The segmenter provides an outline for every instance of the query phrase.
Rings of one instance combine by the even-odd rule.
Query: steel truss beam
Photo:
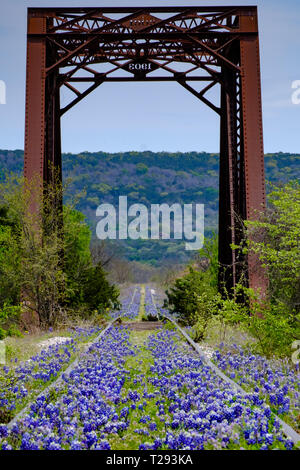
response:
[[[241,267],[246,261],[240,259],[231,246],[241,241],[240,221],[255,217],[255,211],[265,208],[264,173],[258,30],[256,7],[201,7],[188,6],[184,7],[98,8],[28,8],[27,68],[25,152],[25,177],[29,179],[38,174],[45,183],[53,181],[55,168],[61,177],[61,152],[60,117],[102,84],[112,82],[140,82],[172,81],[180,84],[219,115],[221,124],[220,141],[220,185],[219,238],[220,284],[228,290],[235,286],[241,276]],[[261,287],[263,293],[267,290],[264,274],[257,260],[249,255],[246,276],[250,287]],[[206,95],[215,85],[220,85],[221,93],[220,107],[212,102]],[[74,96],[62,109],[60,103],[60,89],[65,86]],[[84,91],[77,89],[78,82],[87,85]],[[204,85],[200,91],[197,82]]]

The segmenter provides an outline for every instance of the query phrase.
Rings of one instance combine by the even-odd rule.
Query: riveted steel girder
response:
[[[229,290],[236,285],[241,275],[240,266],[248,262],[246,275],[249,286],[266,290],[266,278],[257,259],[250,254],[247,261],[239,259],[231,246],[241,241],[240,221],[256,217],[256,212],[265,208],[265,194],[261,94],[258,28],[256,7],[197,7],[193,6],[171,7],[157,7],[51,8],[28,8],[27,66],[25,152],[25,177],[29,179],[36,175],[46,183],[52,181],[55,168],[61,178],[61,150],[60,117],[104,82],[171,81],[177,82],[220,115],[220,184],[219,239],[220,283]],[[215,85],[219,85],[221,90],[220,106],[210,100],[206,93]],[[64,86],[73,93],[73,98],[62,108],[60,104],[60,91]],[[86,89],[77,88],[77,83],[85,84]]]

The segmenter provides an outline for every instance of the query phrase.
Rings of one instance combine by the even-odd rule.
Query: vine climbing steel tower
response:
[[[52,181],[55,168],[61,176],[61,140],[60,121],[62,116],[99,86],[108,82],[176,82],[194,95],[220,116],[219,243],[220,279],[224,278],[228,289],[238,282],[240,271],[239,264],[232,246],[241,240],[240,222],[255,217],[256,211],[265,208],[265,194],[261,94],[257,7],[162,7],[28,8],[27,66],[25,152],[25,176],[29,181],[37,174],[45,185]],[[253,255],[248,255],[247,279],[250,286],[265,291],[266,283],[263,271]],[[210,90],[218,84],[221,90],[220,103],[215,103],[208,96]],[[60,98],[61,88],[69,91],[70,101],[61,107]],[[202,127],[199,122],[199,136]],[[105,109],[101,114],[105,119]]]

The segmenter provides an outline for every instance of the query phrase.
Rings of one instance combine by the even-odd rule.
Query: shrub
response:
[[[2,323],[9,318],[13,318],[16,307],[6,307],[12,304],[20,304],[20,300],[26,300],[26,309],[37,314],[40,327],[47,328],[57,323],[58,313],[62,318],[66,312],[75,311],[89,313],[93,310],[100,310],[117,305],[118,291],[107,280],[101,266],[93,266],[90,248],[91,232],[85,221],[85,217],[72,206],[62,206],[63,188],[59,181],[47,187],[39,211],[31,212],[32,197],[37,197],[38,180],[26,185],[22,179],[11,178],[0,184],[0,303],[3,307],[0,313],[0,324],[5,328],[11,326]]]
[[[89,309],[103,312],[106,308],[113,308],[115,309],[119,307],[118,296],[119,296],[119,292],[117,288],[109,283],[105,277],[105,273],[100,264],[95,266],[91,266],[85,273],[83,279],[83,300]]]
[[[7,330],[7,336],[22,337],[23,337],[22,333],[21,332],[16,325],[12,324]]]
[[[5,331],[1,326],[0,328],[0,340],[6,339],[5,338],[7,335],[6,329]]]
[[[8,328],[13,324],[17,323],[19,321],[21,313],[21,306],[15,306],[4,303],[3,307],[0,310],[0,326],[4,328]]]
[[[300,337],[300,321],[298,309],[300,302],[300,184],[296,181],[292,181],[281,187],[272,186],[272,190],[268,197],[268,207],[266,213],[259,215],[258,220],[246,222],[248,246],[242,249],[247,253],[251,252],[255,253],[265,269],[265,273],[269,281],[269,289],[267,298],[264,304],[257,298],[257,294],[249,289],[244,290],[250,301],[250,316],[245,317],[244,325],[247,329],[257,340],[256,347],[262,353],[269,356],[275,354],[280,356],[290,354],[292,342]]]
[[[254,293],[248,290],[248,294],[251,300],[251,315],[243,313],[241,322],[241,326],[253,336],[257,341],[252,347],[258,352],[268,357],[273,355],[282,357],[291,355],[291,346],[294,340],[299,339],[300,335],[300,325],[295,315],[288,313],[284,303],[271,304],[266,302],[263,309],[260,299],[256,297]]]
[[[167,305],[171,312],[177,314],[181,322],[187,325],[194,325],[197,332],[197,340],[203,339],[210,319],[214,315],[218,313],[218,304],[219,296],[210,285],[206,274],[189,267],[189,272],[182,277],[177,279],[172,287],[166,292],[168,300]]]
[[[269,293],[272,303],[284,303],[286,307],[286,312],[291,312],[300,302],[300,184],[296,181],[292,181],[280,188],[273,186],[268,198],[269,207],[266,213],[261,215],[258,221],[247,221],[248,237],[249,242],[247,250],[256,253],[265,267],[269,282]]]

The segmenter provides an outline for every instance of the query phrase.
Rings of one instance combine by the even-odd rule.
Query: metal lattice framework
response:
[[[225,275],[227,289],[233,287],[239,279],[239,264],[231,245],[240,242],[239,220],[253,218],[256,211],[265,207],[265,195],[261,95],[257,7],[175,7],[115,8],[105,7],[101,8],[28,8],[26,117],[25,144],[25,177],[29,179],[38,174],[46,184],[53,178],[53,168],[61,170],[61,148],[60,117],[99,86],[106,82],[167,81],[177,82],[207,105],[220,116],[221,128],[220,151],[219,258],[222,268],[220,278]],[[251,287],[261,287],[264,293],[266,287],[264,275],[255,258],[251,256],[248,260],[248,280]],[[208,92],[217,85],[221,88],[220,104],[216,104],[208,96]],[[69,102],[61,108],[60,99],[60,89],[68,90]]]

